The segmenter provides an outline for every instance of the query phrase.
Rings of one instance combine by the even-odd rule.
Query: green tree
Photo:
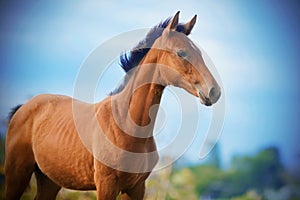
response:
[[[199,197],[200,196],[208,196],[211,198],[231,198],[245,194],[249,191],[255,191],[259,194],[263,193],[265,189],[277,189],[282,187],[284,183],[283,174],[284,169],[280,159],[280,155],[278,149],[275,147],[271,147],[261,151],[253,156],[236,156],[232,159],[231,168],[228,170],[223,170],[214,165],[203,165],[192,167],[191,170],[195,178],[195,189]]]
[[[232,168],[237,174],[239,178],[243,180],[243,183],[244,189],[249,188],[253,188],[261,193],[264,188],[278,189],[284,185],[283,176],[283,166],[280,159],[279,150],[275,147],[270,147],[259,152],[256,156],[252,157],[244,156],[246,157],[235,157],[232,161]]]

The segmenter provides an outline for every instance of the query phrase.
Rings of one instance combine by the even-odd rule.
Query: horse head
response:
[[[156,49],[156,57],[160,73],[160,81],[163,86],[171,85],[185,89],[186,91],[199,98],[201,103],[207,106],[210,106],[219,100],[221,93],[220,87],[206,65],[202,56],[200,49],[193,43],[191,39],[187,37],[191,32],[194,26],[197,17],[196,15],[186,24],[178,24],[179,15],[178,11],[165,29],[164,29],[162,34],[155,42],[152,47],[152,49]]]

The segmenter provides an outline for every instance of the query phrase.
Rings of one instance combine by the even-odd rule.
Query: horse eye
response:
[[[187,56],[187,55],[185,51],[181,50],[180,49],[177,53],[178,56],[182,58],[188,57]]]

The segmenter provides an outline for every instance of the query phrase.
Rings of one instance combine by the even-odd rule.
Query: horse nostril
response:
[[[220,95],[221,94],[219,90],[218,90],[214,87],[213,86],[210,90],[209,95],[210,98],[213,103],[214,103],[219,99]]]
[[[214,90],[217,90],[213,87],[212,87],[209,93],[209,97],[212,98],[214,98],[215,94],[216,96],[216,91]]]

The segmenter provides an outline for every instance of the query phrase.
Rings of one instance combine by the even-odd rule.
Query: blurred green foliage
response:
[[[274,200],[276,196],[281,196],[280,200],[300,199],[300,193],[299,176],[298,178],[291,175],[285,170],[281,161],[279,152],[276,147],[269,147],[252,156],[235,156],[232,160],[230,168],[224,170],[214,165],[201,165],[174,170],[170,178],[170,186],[167,196],[169,200],[185,199],[186,195],[190,195],[188,199],[226,199],[243,200],[247,199],[251,200],[270,199]],[[176,192],[172,191],[175,187]]]
[[[222,169],[215,162],[189,167],[174,167],[170,166],[152,173],[146,184],[147,190],[145,197],[148,200],[159,200],[163,199],[170,200],[179,200],[183,199],[192,200],[205,200],[212,199],[223,200],[227,199],[238,200],[287,200],[300,199],[300,183],[299,176],[292,175],[286,171],[281,161],[280,154],[276,147],[269,147],[252,156],[233,156],[230,167],[226,169]],[[96,200],[96,195],[95,191],[91,191],[85,192],[62,189],[57,198],[59,200],[76,200],[87,199]],[[0,138],[0,199],[4,199],[4,172],[3,167],[5,152],[5,138]],[[24,200],[34,199],[36,188],[34,175],[29,186],[21,199]],[[118,200],[121,199],[119,195]]]

